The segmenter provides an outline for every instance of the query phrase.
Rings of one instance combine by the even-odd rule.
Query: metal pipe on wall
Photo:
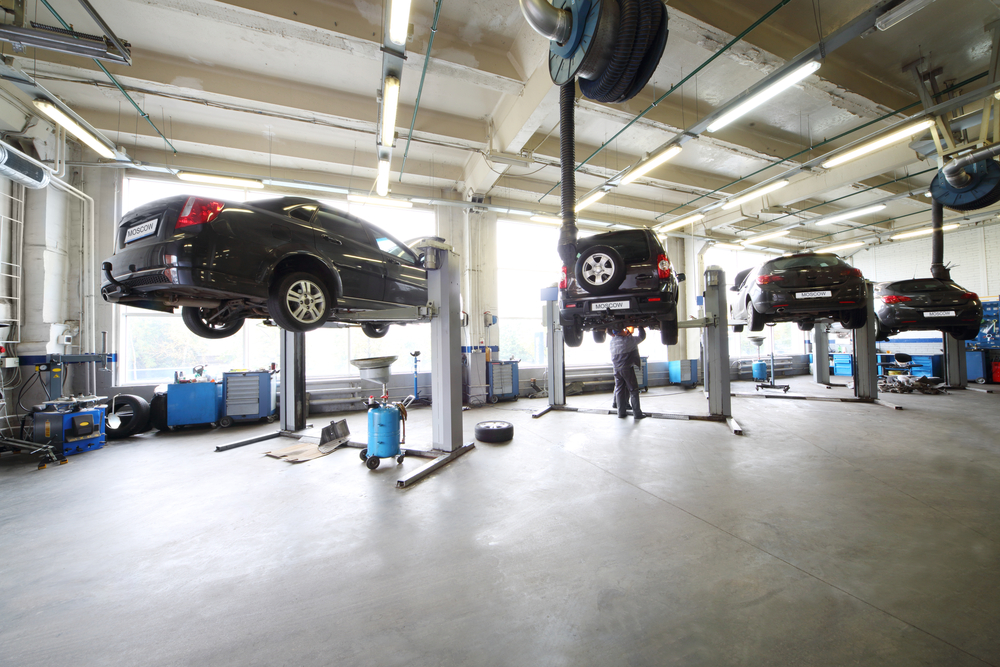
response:
[[[519,0],[521,10],[530,27],[542,36],[559,43],[564,43],[570,36],[572,29],[572,15],[568,11],[555,8],[546,0]]]

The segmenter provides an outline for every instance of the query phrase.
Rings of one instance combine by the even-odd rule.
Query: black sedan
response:
[[[412,250],[382,230],[354,216],[306,198],[288,197],[241,203],[191,196],[176,196],[149,203],[126,214],[118,226],[115,254],[103,264],[102,296],[106,301],[168,312],[180,306],[185,324],[195,333],[205,338],[224,338],[238,332],[246,318],[269,318],[287,331],[302,332],[318,328],[329,321],[351,321],[351,313],[427,304],[427,278],[420,259]],[[362,323],[363,332],[372,337],[384,337],[389,324]]]
[[[950,280],[924,278],[881,283],[875,287],[876,327],[877,339],[882,340],[902,331],[919,330],[936,330],[949,333],[958,340],[970,340],[978,336],[982,317],[982,304],[977,294],[969,291]]]
[[[796,321],[801,330],[811,330],[817,321],[839,321],[845,328],[856,329],[863,327],[867,320],[865,281],[860,271],[833,254],[805,253],[779,257],[738,273],[730,290],[738,293],[731,301],[731,319],[737,332],[748,326],[751,331],[761,331],[768,322]]]

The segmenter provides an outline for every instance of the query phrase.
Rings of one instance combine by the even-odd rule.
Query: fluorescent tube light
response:
[[[387,160],[380,160],[378,164],[378,170],[375,189],[377,194],[381,197],[387,196],[388,192],[388,183],[390,167],[390,162]]]
[[[399,94],[399,89],[400,83],[398,78],[391,76],[387,76],[384,81],[383,86],[382,113],[381,140],[382,146],[389,147],[393,146],[395,135],[395,127]]]
[[[621,180],[621,184],[628,184],[637,179],[676,156],[683,149],[679,146],[675,145],[666,149],[660,153],[647,159],[626,174]]]
[[[821,63],[817,61],[811,61],[790,72],[723,115],[708,126],[707,131],[716,132],[724,127],[802,80],[820,68]]]
[[[862,246],[866,243],[862,241],[857,241],[855,242],[845,243],[829,247],[817,252],[830,253],[836,253],[843,250]]]
[[[933,228],[925,228],[919,230],[907,232],[895,235],[891,237],[891,240],[898,240],[926,235],[933,233]],[[955,223],[943,225],[942,231],[949,231],[957,228],[961,225]]]
[[[675,230],[699,221],[705,217],[704,214],[694,214],[666,224],[657,229],[658,232],[663,233]]]
[[[350,191],[346,188],[342,188],[317,184],[313,184],[296,181],[290,181],[271,179],[265,179],[262,181],[265,186],[307,190],[312,191],[333,193],[334,194],[346,194]]]
[[[391,42],[400,45],[404,45],[406,41],[408,33],[409,18],[411,0],[391,0],[389,27],[389,38]]]
[[[882,210],[887,207],[884,203],[875,205],[823,218],[815,223],[817,226],[821,226],[841,221],[855,218]]]
[[[779,237],[784,236],[790,233],[790,230],[786,229],[766,233],[740,241],[741,245],[753,245],[763,241]]]
[[[44,99],[34,99],[33,104],[49,118],[63,127],[71,134],[98,153],[102,157],[109,159],[115,159],[115,153],[89,131],[84,128],[57,106]]]
[[[879,17],[875,23],[875,27],[880,31],[885,31],[916,13],[935,1],[933,0],[910,0],[903,3]]]
[[[874,141],[868,143],[822,163],[823,168],[828,169],[850,161],[890,145],[897,143],[933,126],[935,120],[927,119],[905,127]]]
[[[781,180],[750,192],[733,200],[731,200],[722,205],[723,210],[729,210],[737,207],[744,203],[765,195],[787,186],[790,182],[787,180]]]
[[[713,247],[721,249],[730,250],[740,251],[745,249],[742,245],[729,243],[725,242],[716,242]]]
[[[561,218],[550,216],[537,215],[533,215],[530,219],[531,221],[546,224],[562,225],[563,222]]]
[[[602,189],[595,192],[581,200],[575,207],[575,211],[578,212],[584,209],[603,198],[607,193],[607,191]]]
[[[177,173],[177,178],[183,181],[225,186],[244,188],[261,189],[265,186],[260,180],[198,173],[181,171]]]
[[[351,194],[347,196],[348,202],[392,208],[412,208],[412,202],[404,200],[384,198],[380,197],[371,197]]]

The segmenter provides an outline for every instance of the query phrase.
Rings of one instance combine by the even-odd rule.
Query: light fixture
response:
[[[829,253],[836,253],[843,250],[862,246],[866,243],[862,241],[853,242],[845,243],[825,248],[818,252]]]
[[[724,242],[715,242],[713,247],[721,249],[730,250],[740,251],[746,249],[741,245]]]
[[[530,219],[531,221],[544,224],[549,224],[562,225],[563,222],[561,218],[551,216],[537,215],[533,215]]]
[[[84,128],[57,106],[44,99],[35,99],[32,104],[52,120],[60,125],[78,139],[91,148],[102,157],[109,159],[115,159],[115,153],[89,131]]]
[[[664,233],[678,229],[690,224],[697,222],[704,218],[704,214],[694,214],[666,224],[658,228],[657,232]]]
[[[821,63],[817,61],[810,61],[792,71],[738,105],[723,115],[708,126],[707,131],[716,132],[740,117],[794,85],[820,68]]]
[[[874,141],[868,143],[822,163],[822,167],[826,169],[834,167],[898,142],[902,141],[934,125],[934,120],[927,119],[905,127]]]
[[[395,127],[399,94],[399,89],[400,83],[398,78],[391,76],[386,76],[383,85],[381,140],[382,146],[388,147],[392,147],[395,136]]]
[[[880,31],[884,31],[889,29],[900,22],[908,18],[930,4],[935,0],[909,0],[888,11],[877,19],[874,26]]]
[[[392,199],[380,197],[372,197],[352,194],[347,196],[348,202],[392,208],[412,208],[413,204],[409,201],[396,199]]]
[[[892,236],[890,240],[898,240],[932,234],[934,229],[931,227],[899,234]],[[953,223],[942,226],[941,231],[948,231],[956,229],[960,226],[958,223]]]
[[[391,42],[401,45],[405,44],[408,33],[409,16],[411,0],[391,0],[389,27],[389,38]]]
[[[737,207],[744,203],[765,195],[787,186],[790,182],[787,180],[780,180],[746,194],[735,199],[729,201],[722,205],[723,210],[729,210]]]
[[[182,171],[177,173],[177,177],[182,181],[243,188],[262,189],[264,186],[261,180],[225,176]]]
[[[603,198],[607,193],[608,191],[602,189],[594,192],[577,203],[575,207],[575,211],[578,212],[584,209]]]
[[[649,158],[627,173],[621,180],[622,185],[630,183],[671,159],[681,152],[682,148],[677,145],[672,145],[656,155]]]
[[[300,189],[319,192],[325,192],[335,194],[346,194],[350,191],[346,188],[342,188],[296,181],[289,181],[273,179],[263,179],[262,183],[266,186],[294,189]]]
[[[878,204],[867,207],[834,215],[830,217],[825,217],[815,222],[816,226],[821,226],[841,221],[859,217],[882,210],[886,208],[886,204]]]
[[[378,164],[378,170],[375,187],[376,193],[381,197],[387,196],[388,192],[388,183],[390,167],[390,162],[387,160],[380,160]]]
[[[768,240],[786,235],[790,233],[790,230],[786,229],[766,233],[740,241],[743,246],[756,244],[762,241]]]

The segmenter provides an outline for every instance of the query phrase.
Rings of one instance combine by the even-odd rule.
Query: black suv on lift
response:
[[[665,251],[655,235],[646,228],[608,232],[580,239],[577,244],[577,258],[572,275],[567,275],[565,266],[560,284],[560,319],[566,344],[574,348],[581,345],[584,331],[592,330],[595,342],[604,342],[608,330],[636,326],[660,330],[662,344],[675,345],[678,338],[676,307],[680,280],[684,279],[683,274],[675,274]]]

